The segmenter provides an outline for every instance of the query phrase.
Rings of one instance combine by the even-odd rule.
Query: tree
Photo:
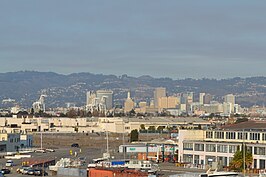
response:
[[[77,113],[75,109],[71,109],[66,113],[67,117],[72,118],[73,118],[77,117]]]
[[[230,169],[241,172],[244,168],[244,158],[243,145],[241,150],[238,149],[235,153],[233,158],[229,166]],[[253,162],[253,158],[252,154],[249,150],[248,151],[246,146],[244,146],[245,150],[245,168],[250,168]]]
[[[238,118],[235,123],[236,124],[248,121],[248,118]]]
[[[155,131],[155,129],[156,131],[155,126],[149,126],[148,130],[153,131]]]
[[[141,130],[145,130],[145,125],[143,124],[141,124],[140,127]]]
[[[163,126],[159,126],[158,125],[157,130],[161,132],[162,131],[163,131],[165,127]]]
[[[136,141],[138,141],[138,138],[139,134],[137,129],[135,129],[131,131],[130,136],[130,140],[131,142]]]

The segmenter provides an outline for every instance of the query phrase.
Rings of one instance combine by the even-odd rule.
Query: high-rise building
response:
[[[124,112],[127,112],[125,113],[132,111],[130,110],[134,109],[134,102],[131,98],[130,96],[130,92],[128,92],[128,95],[126,100],[124,104]]]
[[[194,93],[192,92],[188,92],[187,95],[187,103],[191,104],[192,102],[193,104],[193,97]]]
[[[181,104],[192,104],[193,102],[193,97],[194,93],[192,92],[188,92],[186,93],[182,93],[181,98]]]
[[[203,104],[210,104],[213,98],[214,97],[210,94],[205,94],[203,98]]]
[[[91,91],[88,91],[86,95],[86,105],[92,105],[97,103],[95,103],[96,99],[96,93]]]
[[[235,96],[232,94],[227,94],[226,96],[225,94],[224,101],[224,102],[228,103],[232,103],[234,106],[235,102]]]
[[[168,108],[176,108],[179,103],[179,101],[177,97],[173,96],[169,96],[168,99]]]
[[[109,90],[100,90],[96,91],[96,96],[99,100],[100,103],[104,103],[106,106],[107,111],[108,109],[112,109],[113,107],[113,91]]]
[[[232,94],[227,94],[226,96],[225,94],[224,101],[225,103],[229,103],[230,105],[230,113],[234,113],[235,111],[234,112],[235,100],[235,96]]]
[[[159,101],[158,106],[159,110],[169,108],[176,108],[179,103],[178,98],[173,96],[168,96],[170,97],[163,97],[159,98]]]
[[[199,96],[199,102],[201,105],[204,104],[204,99],[205,93],[200,93]]]
[[[147,102],[146,102],[142,101],[144,102],[139,102],[138,106],[139,105],[140,112],[142,113],[146,113],[147,106]]]
[[[159,98],[164,97],[166,97],[166,88],[160,87],[158,88],[156,88],[154,92],[154,102],[155,108],[158,108]]]

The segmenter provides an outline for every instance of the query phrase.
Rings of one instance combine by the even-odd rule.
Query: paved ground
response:
[[[80,157],[86,157],[86,163],[88,163],[93,160],[92,159],[101,157],[101,154],[104,152],[102,148],[84,148],[80,147],[82,148],[64,148],[56,149],[55,152],[43,153],[32,153],[32,158],[30,159],[47,159],[51,160],[55,159],[57,161],[62,158],[70,158],[74,159]],[[21,167],[22,161],[28,160],[25,157],[24,159],[18,160],[13,160],[15,164],[16,165],[8,169],[12,170],[11,171],[11,174],[7,174],[6,176],[11,176],[9,177],[18,176],[26,176],[28,175],[23,175],[16,173],[16,169],[20,167]],[[0,166],[1,168],[5,168],[6,159],[0,159]],[[74,156],[75,152],[77,152],[77,157]],[[72,150],[72,154],[74,155],[70,155],[70,150]],[[83,166],[83,168],[86,168],[86,166]]]

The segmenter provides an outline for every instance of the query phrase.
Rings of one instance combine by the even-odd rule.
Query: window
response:
[[[265,147],[254,147],[254,154],[259,155],[265,155]]]
[[[215,138],[218,139],[224,139],[224,132],[221,132],[217,131],[219,132],[215,132]]]
[[[194,164],[200,164],[199,155],[194,155]]]
[[[266,133],[262,133],[262,140],[265,141],[266,139]]]
[[[189,154],[184,154],[183,157],[183,161],[189,163],[193,163],[193,155]]]
[[[183,150],[193,150],[193,143],[184,143],[183,146]]]
[[[237,145],[229,145],[229,153],[235,153],[237,151],[238,147]]]
[[[213,138],[213,132],[211,131],[207,131],[206,134],[206,138]]]
[[[227,153],[228,151],[228,145],[217,145],[217,152]]]
[[[216,145],[214,144],[206,144],[206,152],[216,152]]]
[[[216,161],[216,157],[214,156],[206,156],[205,162],[207,163],[205,164],[211,165],[213,161],[214,163]]]
[[[260,167],[259,168],[261,169],[265,169],[265,160],[261,160],[260,158],[259,163]]]
[[[219,156],[217,158],[219,164],[221,164],[223,166],[227,166],[227,157],[223,157]]]
[[[204,144],[200,144],[196,143],[195,146],[195,151],[204,151]]]
[[[250,133],[250,140],[260,140],[260,133]]]
[[[226,139],[236,139],[235,132],[226,132]]]
[[[247,136],[248,134],[247,133],[239,132],[238,133],[238,139],[243,140],[243,133],[244,135],[245,140],[247,140]]]
[[[254,163],[254,169],[257,169],[257,159],[254,159],[253,165]]]

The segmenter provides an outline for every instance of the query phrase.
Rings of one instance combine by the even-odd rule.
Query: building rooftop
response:
[[[210,124],[209,122],[199,118],[195,117],[186,117],[182,118],[162,117],[135,117],[133,118],[124,118],[124,120],[131,122],[157,122],[174,123],[182,123],[187,124],[192,123],[201,123]]]
[[[221,127],[221,129],[226,130],[240,130],[238,131],[245,130],[252,130],[265,131],[266,127],[266,121],[245,121],[247,122],[243,122],[235,124],[226,125]]]

